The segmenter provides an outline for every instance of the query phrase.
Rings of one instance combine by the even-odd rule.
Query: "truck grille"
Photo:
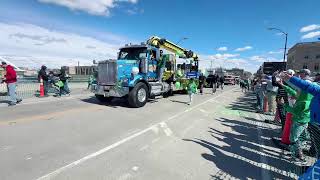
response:
[[[106,60],[108,61],[101,62],[99,63],[98,68],[98,84],[101,85],[115,85],[117,81],[117,64],[116,60]]]

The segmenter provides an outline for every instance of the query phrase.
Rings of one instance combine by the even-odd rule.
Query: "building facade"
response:
[[[71,75],[86,75],[84,76],[92,75],[97,68],[97,66],[65,66],[62,68],[65,68],[67,73]]]
[[[302,69],[308,69],[312,71],[313,73],[318,72],[320,72],[320,42],[308,42],[304,43],[298,43],[291,48],[289,49],[287,61],[287,69],[299,70]]]

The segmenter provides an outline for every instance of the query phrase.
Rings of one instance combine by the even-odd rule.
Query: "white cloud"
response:
[[[76,65],[79,60],[81,64],[91,64],[93,59],[100,60],[112,58],[115,58],[118,48],[122,45],[119,43],[101,41],[91,37],[65,32],[53,31],[46,28],[29,24],[8,24],[0,22],[0,55],[8,59],[18,66],[37,67],[43,64],[46,64],[50,67],[58,67],[62,65]]]
[[[269,51],[268,54],[280,54],[284,52],[281,50],[277,51]]]
[[[273,57],[267,57],[261,56],[255,55],[257,56],[253,56],[249,58],[251,61],[263,63],[261,62],[277,62],[282,61],[282,59],[278,59]]]
[[[110,14],[110,9],[116,7],[118,1],[119,2],[124,2],[133,3],[133,4],[138,2],[138,0],[38,0],[39,2],[46,3],[55,4],[57,5],[66,7],[72,10],[78,10],[86,12],[90,14],[95,15],[109,16]]]
[[[221,54],[217,53],[219,54],[211,55],[211,58],[216,59],[226,59],[240,56],[240,54]]]
[[[229,49],[226,47],[220,47],[216,50],[219,51],[227,51]]]
[[[250,50],[254,48],[251,46],[246,46],[244,47],[235,49],[235,51],[239,52],[244,51]]]
[[[318,37],[320,36],[320,31],[314,31],[316,32],[311,32],[302,36],[302,39],[309,39],[313,38]]]
[[[316,24],[311,24],[313,25],[309,25],[301,28],[300,31],[301,32],[306,32],[313,31],[319,29],[320,29],[320,25]]]
[[[211,61],[212,63],[212,67],[221,67],[232,68],[241,66],[246,64],[248,62],[244,59],[240,58],[235,58],[241,55],[239,54],[215,54],[213,55],[199,55],[200,62],[199,63],[200,67],[203,68],[210,68],[211,66]]]

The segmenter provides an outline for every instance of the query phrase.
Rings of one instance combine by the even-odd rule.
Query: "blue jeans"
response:
[[[16,83],[8,83],[7,85],[8,89],[8,93],[10,97],[10,102],[11,100],[10,104],[16,104],[18,100],[19,102],[21,99],[22,98],[18,98],[16,94]]]

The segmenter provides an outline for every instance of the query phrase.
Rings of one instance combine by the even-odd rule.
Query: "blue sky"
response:
[[[84,64],[90,63],[92,59],[101,59],[115,56],[117,48],[125,43],[145,41],[149,36],[156,35],[166,38],[175,42],[184,37],[189,37],[181,45],[198,53],[203,60],[202,67],[208,66],[213,59],[214,66],[241,67],[254,71],[264,60],[280,61],[283,56],[281,52],[284,45],[284,38],[275,31],[268,31],[267,27],[277,27],[289,33],[289,47],[298,42],[315,41],[320,37],[320,15],[319,10],[320,4],[319,0],[207,0],[93,0],[89,1],[79,0],[70,1],[66,0],[1,0],[0,5],[0,37],[2,41],[0,45],[0,55],[10,58],[17,63],[22,65],[48,63],[58,66],[64,63],[71,65],[79,61]],[[26,64],[26,59],[34,59]]]

